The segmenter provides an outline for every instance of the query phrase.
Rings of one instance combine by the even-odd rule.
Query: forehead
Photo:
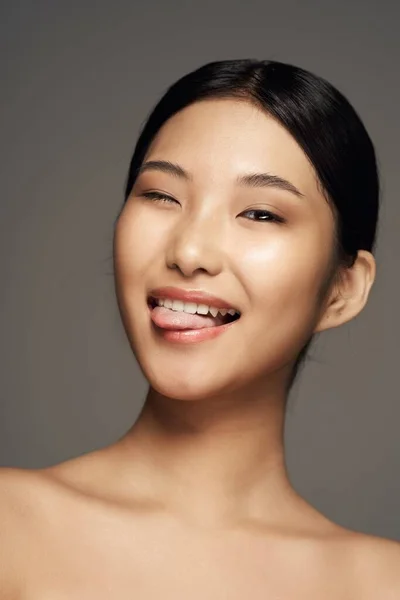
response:
[[[207,99],[195,103],[187,107],[169,119],[162,127],[153,141],[146,156],[146,160],[167,160],[178,163],[193,175],[193,181],[199,183],[205,181],[227,185],[239,175],[246,172],[270,172],[288,179],[305,194],[316,199],[320,197],[315,170],[304,152],[289,132],[275,119],[260,109],[246,101],[235,99]]]

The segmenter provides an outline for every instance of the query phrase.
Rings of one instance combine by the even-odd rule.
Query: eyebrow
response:
[[[237,177],[236,184],[240,186],[244,186],[256,188],[263,187],[272,187],[281,189],[290,192],[298,197],[304,198],[305,196],[295,185],[280,176],[268,173],[249,173]],[[152,170],[157,170],[187,181],[193,181],[193,176],[179,165],[169,161],[157,160],[144,162],[138,169],[137,176],[144,172]]]

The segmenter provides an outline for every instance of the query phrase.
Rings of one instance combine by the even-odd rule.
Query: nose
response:
[[[198,271],[207,273],[214,276],[221,272],[223,268],[223,259],[224,255],[223,244],[223,226],[219,219],[214,214],[207,217],[201,216],[193,217],[189,220],[180,223],[172,233],[169,243],[166,256],[167,266],[172,269],[176,268],[186,277],[191,277]]]

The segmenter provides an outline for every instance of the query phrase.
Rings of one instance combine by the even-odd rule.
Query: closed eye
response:
[[[285,223],[286,220],[272,212],[264,209],[250,209],[241,214],[249,214],[258,215],[259,218],[255,218],[249,219],[258,222],[268,222]],[[160,192],[152,191],[147,192],[143,192],[142,196],[150,200],[161,203],[170,204],[175,203],[179,204],[175,199],[167,195]]]
[[[146,198],[147,198],[156,202],[167,203],[172,203],[177,202],[176,200],[169,196],[159,192],[152,191],[148,192],[143,192],[141,195]]]

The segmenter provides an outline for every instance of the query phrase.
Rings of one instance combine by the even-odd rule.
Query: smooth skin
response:
[[[287,378],[299,351],[312,334],[345,324],[363,311],[375,278],[375,260],[370,252],[360,251],[354,266],[337,273],[323,299],[320,293],[332,269],[334,216],[318,185],[315,171],[299,145],[279,123],[248,102],[231,99],[204,100],[182,110],[163,126],[145,157],[145,164],[116,225],[114,249],[116,292],[124,326],[133,351],[150,386],[144,406],[132,428],[117,443],[46,469],[1,469],[0,598],[17,600],[134,599],[259,600],[394,600],[400,598],[400,543],[346,529],[323,516],[293,489],[286,470],[283,437]],[[239,321],[215,339],[189,345],[167,342],[153,329],[146,300],[151,289],[167,285],[206,291],[224,298],[242,312]],[[238,178],[253,173],[270,173],[288,181],[299,193],[273,186],[238,183]],[[271,211],[279,220],[271,219],[264,211]]]

